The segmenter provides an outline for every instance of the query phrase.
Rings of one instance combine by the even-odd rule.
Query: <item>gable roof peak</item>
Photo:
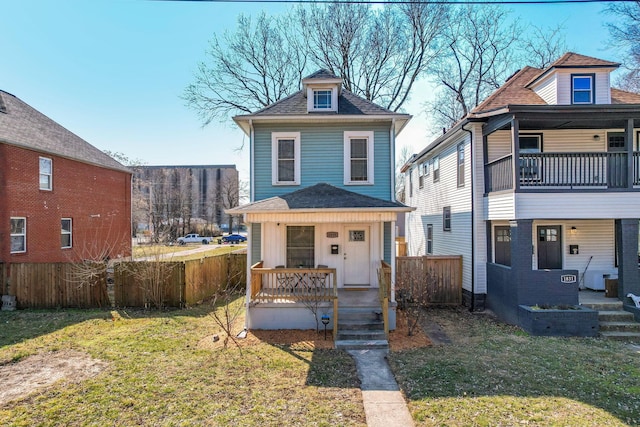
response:
[[[577,67],[575,68],[588,67],[609,67],[616,68],[620,66],[620,63],[600,59],[572,52],[566,52],[548,67],[544,70],[546,71],[553,68],[570,68]]]
[[[321,80],[337,80],[342,81],[342,79],[330,71],[326,69],[320,69],[315,72],[303,78],[302,81],[304,82],[308,80],[318,79]]]

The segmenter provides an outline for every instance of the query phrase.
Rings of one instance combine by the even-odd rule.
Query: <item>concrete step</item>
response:
[[[378,320],[347,319],[343,320],[340,316],[338,319],[338,330],[384,330],[384,323],[382,320],[378,321]]]
[[[623,305],[622,301],[615,300],[617,301],[596,303],[592,303],[580,304],[597,311],[613,311],[622,310]]]
[[[364,321],[379,321],[383,319],[381,315],[382,311],[380,307],[361,307],[339,308],[338,313],[338,322],[355,320]]]
[[[356,340],[370,341],[375,340],[386,340],[386,336],[383,330],[381,331],[352,330],[345,330],[339,329],[337,335],[337,340],[345,340],[349,341]]]
[[[378,349],[387,350],[389,349],[389,345],[387,340],[336,340],[335,345],[335,349],[350,350],[357,350]]]
[[[633,342],[640,343],[640,333],[636,332],[631,332],[609,331],[604,331],[599,333],[601,337],[613,340]]]
[[[634,318],[633,314],[629,312],[621,310],[614,311],[599,311],[598,318],[600,322],[604,322],[608,321],[617,322],[623,321],[624,322],[633,322]]]
[[[608,331],[629,332],[633,332],[640,333],[640,323],[634,322],[612,321],[599,322],[600,331]]]

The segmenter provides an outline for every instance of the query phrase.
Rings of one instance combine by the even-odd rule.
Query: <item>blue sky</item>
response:
[[[100,149],[121,152],[131,158],[138,158],[150,165],[175,164],[236,164],[243,179],[247,179],[249,168],[247,147],[240,153],[234,150],[243,143],[243,134],[230,120],[224,124],[213,123],[203,129],[195,114],[179,97],[191,80],[197,64],[204,59],[208,42],[214,34],[220,35],[226,30],[234,31],[238,13],[281,13],[289,5],[129,0],[57,0],[3,1],[0,9],[3,25],[0,41],[0,88],[18,97]],[[598,4],[510,6],[514,17],[520,16],[522,22],[549,25],[564,22],[568,47],[579,53],[615,61],[623,60],[618,51],[606,47],[608,33],[602,24],[611,18],[600,13],[602,6]],[[430,140],[421,106],[428,85],[424,83],[417,87],[405,110],[415,117],[398,139],[398,147],[409,146],[417,152]]]

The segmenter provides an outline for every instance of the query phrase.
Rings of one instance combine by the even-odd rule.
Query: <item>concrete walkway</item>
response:
[[[414,424],[402,394],[386,360],[387,350],[349,350],[348,353],[354,358],[360,381],[367,424],[368,427],[412,427]]]

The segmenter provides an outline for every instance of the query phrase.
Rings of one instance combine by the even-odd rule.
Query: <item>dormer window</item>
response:
[[[332,110],[332,91],[329,89],[317,89],[313,91],[313,110]]]
[[[572,75],[572,104],[593,104],[595,96],[594,95],[594,75]]]

